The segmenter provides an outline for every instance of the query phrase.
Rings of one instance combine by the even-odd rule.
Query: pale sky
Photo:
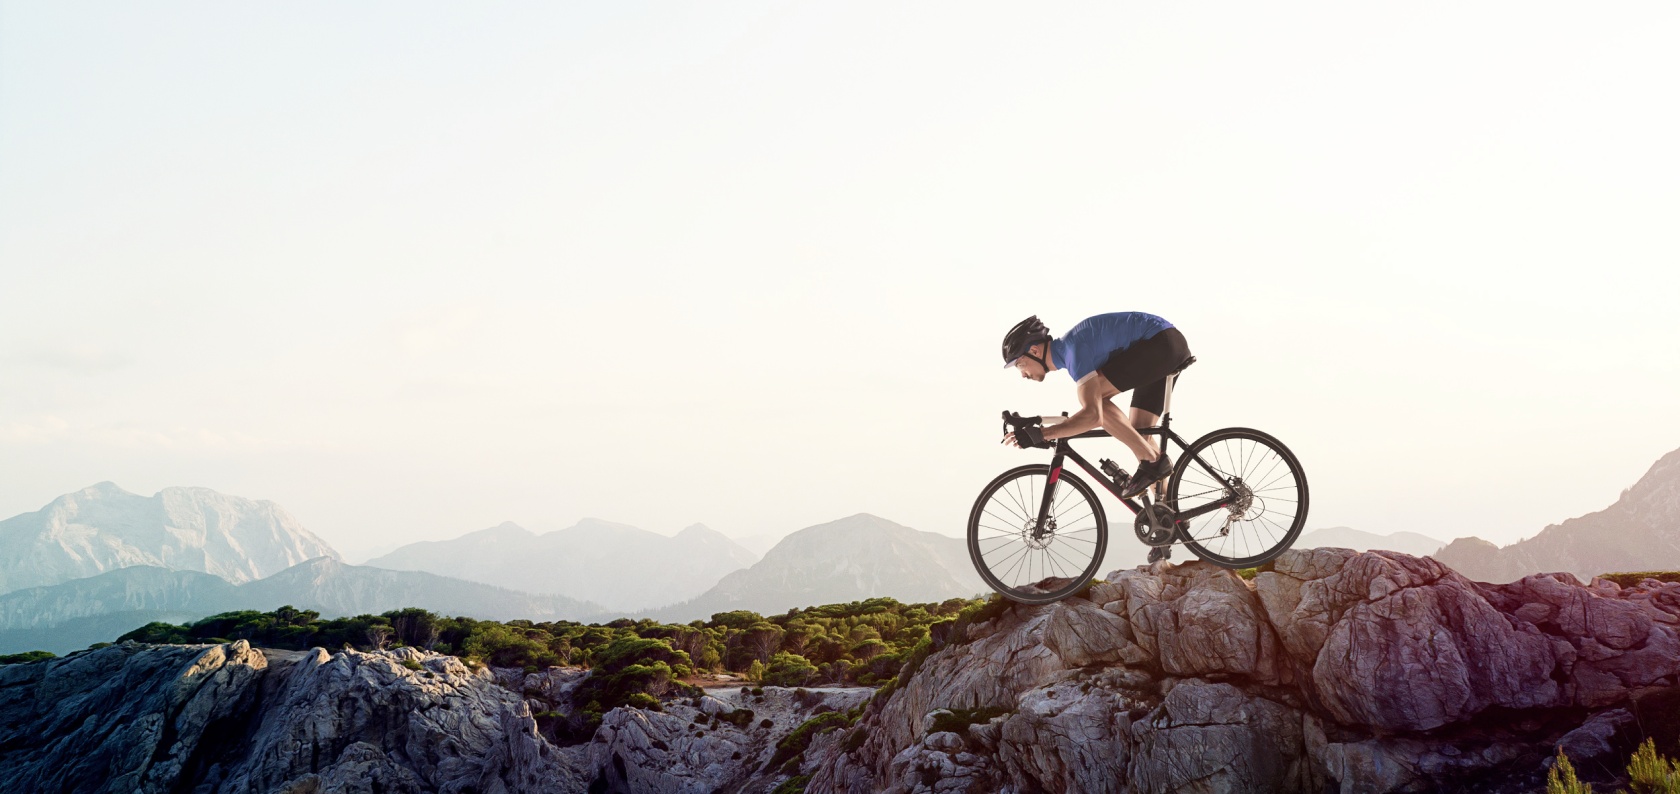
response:
[[[278,502],[346,554],[514,521],[542,531],[594,516],[668,534],[697,521],[732,535],[779,534],[865,510],[917,528],[959,535],[975,493],[1000,470],[1045,456],[998,446],[1000,410],[1040,413],[1076,408],[1066,375],[1031,384],[1000,368],[998,341],[1009,325],[1035,312],[1058,332],[1091,313],[1144,309],[1176,323],[1199,358],[1174,400],[1175,427],[1190,436],[1232,424],[1272,431],[1302,458],[1313,493],[1309,525],[1511,541],[1604,506],[1680,442],[1680,234],[1679,6],[1669,3],[1571,4],[824,4],[28,3],[0,2],[0,517],[37,509],[56,496],[107,479],[142,495],[184,484]],[[1084,451],[1128,460],[1118,442],[1089,442]]]

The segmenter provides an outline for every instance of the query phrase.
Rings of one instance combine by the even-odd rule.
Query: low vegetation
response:
[[[1630,758],[1626,768],[1630,789],[1618,789],[1616,794],[1680,794],[1680,764],[1657,753],[1654,740],[1647,738]],[[1564,753],[1560,750],[1548,775],[1546,794],[1593,794],[1593,786],[1579,780],[1573,766]]]
[[[470,665],[522,668],[531,673],[554,665],[580,665],[594,671],[575,697],[583,708],[550,728],[558,736],[591,734],[603,713],[623,704],[656,708],[662,696],[690,693],[683,680],[701,672],[737,674],[756,683],[790,687],[830,684],[878,686],[895,679],[908,663],[912,670],[928,652],[930,631],[947,632],[963,613],[971,619],[979,603],[956,598],[937,604],[904,604],[887,597],[858,602],[815,607],[767,617],[746,610],[717,613],[708,621],[673,624],[622,619],[603,624],[514,620],[503,622],[439,616],[419,608],[325,620],[317,612],[285,606],[270,612],[243,611],[220,614],[185,625],[151,623],[118,638],[150,643],[220,643],[243,639],[262,647],[302,650],[310,647],[371,649],[410,646],[461,656]]]
[[[1672,571],[1648,571],[1646,572],[1625,572],[1601,574],[1599,578],[1614,582],[1620,586],[1625,587],[1635,586],[1647,578],[1666,583],[1680,582],[1680,572]]]

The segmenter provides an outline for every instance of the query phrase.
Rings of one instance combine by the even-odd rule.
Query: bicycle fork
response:
[[[1045,535],[1049,533],[1050,511],[1054,496],[1063,468],[1064,455],[1061,450],[1061,443],[1057,442],[1057,451],[1052,460],[1048,482],[1044,491],[1036,520],[1032,532],[1032,540],[1041,541]]]

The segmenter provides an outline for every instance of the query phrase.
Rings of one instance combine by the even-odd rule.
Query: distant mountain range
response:
[[[1603,510],[1547,527],[1535,536],[1502,548],[1475,537],[1456,539],[1433,557],[1476,581],[1506,583],[1533,573],[1567,571],[1584,580],[1603,573],[1680,569],[1680,449],[1661,457],[1635,485],[1623,492],[1616,502]]]
[[[1304,532],[1293,544],[1293,548],[1305,549],[1334,547],[1351,549],[1357,551],[1384,550],[1401,552],[1415,556],[1429,556],[1447,544],[1443,541],[1414,532],[1398,532],[1387,535],[1380,535],[1346,527],[1331,527]]]
[[[730,574],[695,599],[650,613],[659,619],[684,622],[724,611],[744,609],[771,615],[797,607],[854,601],[886,595],[907,602],[933,602],[955,597],[969,597],[987,590],[973,568],[963,539],[912,529],[870,514],[858,514],[837,521],[805,528],[786,536],[755,565]]]
[[[511,522],[446,541],[412,543],[365,562],[367,566],[397,570],[422,571],[536,593],[551,593],[595,601],[617,611],[632,612],[663,606],[696,597],[730,573],[753,564],[757,556],[724,535],[697,523],[670,537],[629,526],[588,518],[571,527],[537,535]]]
[[[509,522],[448,541],[412,543],[359,566],[343,564],[334,550],[275,505],[196,488],[167,488],[149,499],[103,483],[56,499],[44,508],[0,523],[0,653],[34,649],[64,651],[111,639],[150,621],[186,622],[225,611],[293,606],[336,617],[416,606],[443,614],[481,618],[603,620],[628,614],[698,617],[736,608],[773,613],[796,607],[890,596],[906,601],[936,601],[983,592],[960,538],[918,531],[866,513],[800,530],[783,538],[761,560],[728,537],[696,524],[671,537],[591,518],[567,529],[537,534]]]
[[[55,585],[30,588],[0,595],[0,654],[40,648],[60,652],[82,648],[93,642],[109,640],[151,621],[186,622],[222,612],[246,609],[270,610],[287,604],[331,617],[383,612],[413,606],[444,614],[496,620],[516,619],[589,621],[603,619],[606,611],[599,605],[556,595],[534,595],[422,572],[396,571],[349,565],[326,557],[306,561],[269,577],[237,585],[213,575],[148,566],[134,566]]]
[[[0,593],[69,581],[132,566],[152,566],[213,574],[233,583],[262,579],[315,557],[338,557],[337,552],[274,503],[225,495],[205,488],[168,487],[149,498],[130,493],[107,481],[58,498],[41,509],[0,521]]]

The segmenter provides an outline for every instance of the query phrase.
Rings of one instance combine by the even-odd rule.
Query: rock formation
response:
[[[1203,563],[1116,572],[1080,597],[1042,608],[1011,607],[951,640],[888,696],[873,702],[849,737],[823,742],[803,759],[810,792],[921,791],[1525,791],[1541,785],[1546,762],[1560,743],[1590,758],[1628,751],[1629,705],[1673,696],[1680,666],[1680,585],[1648,581],[1627,590],[1600,579],[1584,586],[1570,574],[1535,575],[1505,586],[1472,582],[1427,557],[1330,549],[1287,552],[1251,582]],[[980,710],[989,717],[957,731],[929,733],[929,714]]]
[[[1250,581],[1201,562],[1117,571],[1076,597],[1041,608],[999,602],[936,628],[896,681],[882,689],[711,691],[666,698],[659,709],[620,708],[605,714],[591,739],[568,747],[554,740],[585,670],[470,670],[455,659],[406,649],[382,652],[259,652],[243,644],[189,647],[122,645],[49,661],[0,667],[0,778],[32,790],[248,792],[766,792],[782,784],[812,792],[1527,792],[1542,789],[1547,764],[1561,746],[1585,774],[1607,784],[1643,735],[1660,735],[1660,749],[1673,755],[1680,691],[1680,585],[1648,580],[1631,587],[1546,573],[1507,584],[1476,583],[1432,560],[1395,552],[1288,551]]]

